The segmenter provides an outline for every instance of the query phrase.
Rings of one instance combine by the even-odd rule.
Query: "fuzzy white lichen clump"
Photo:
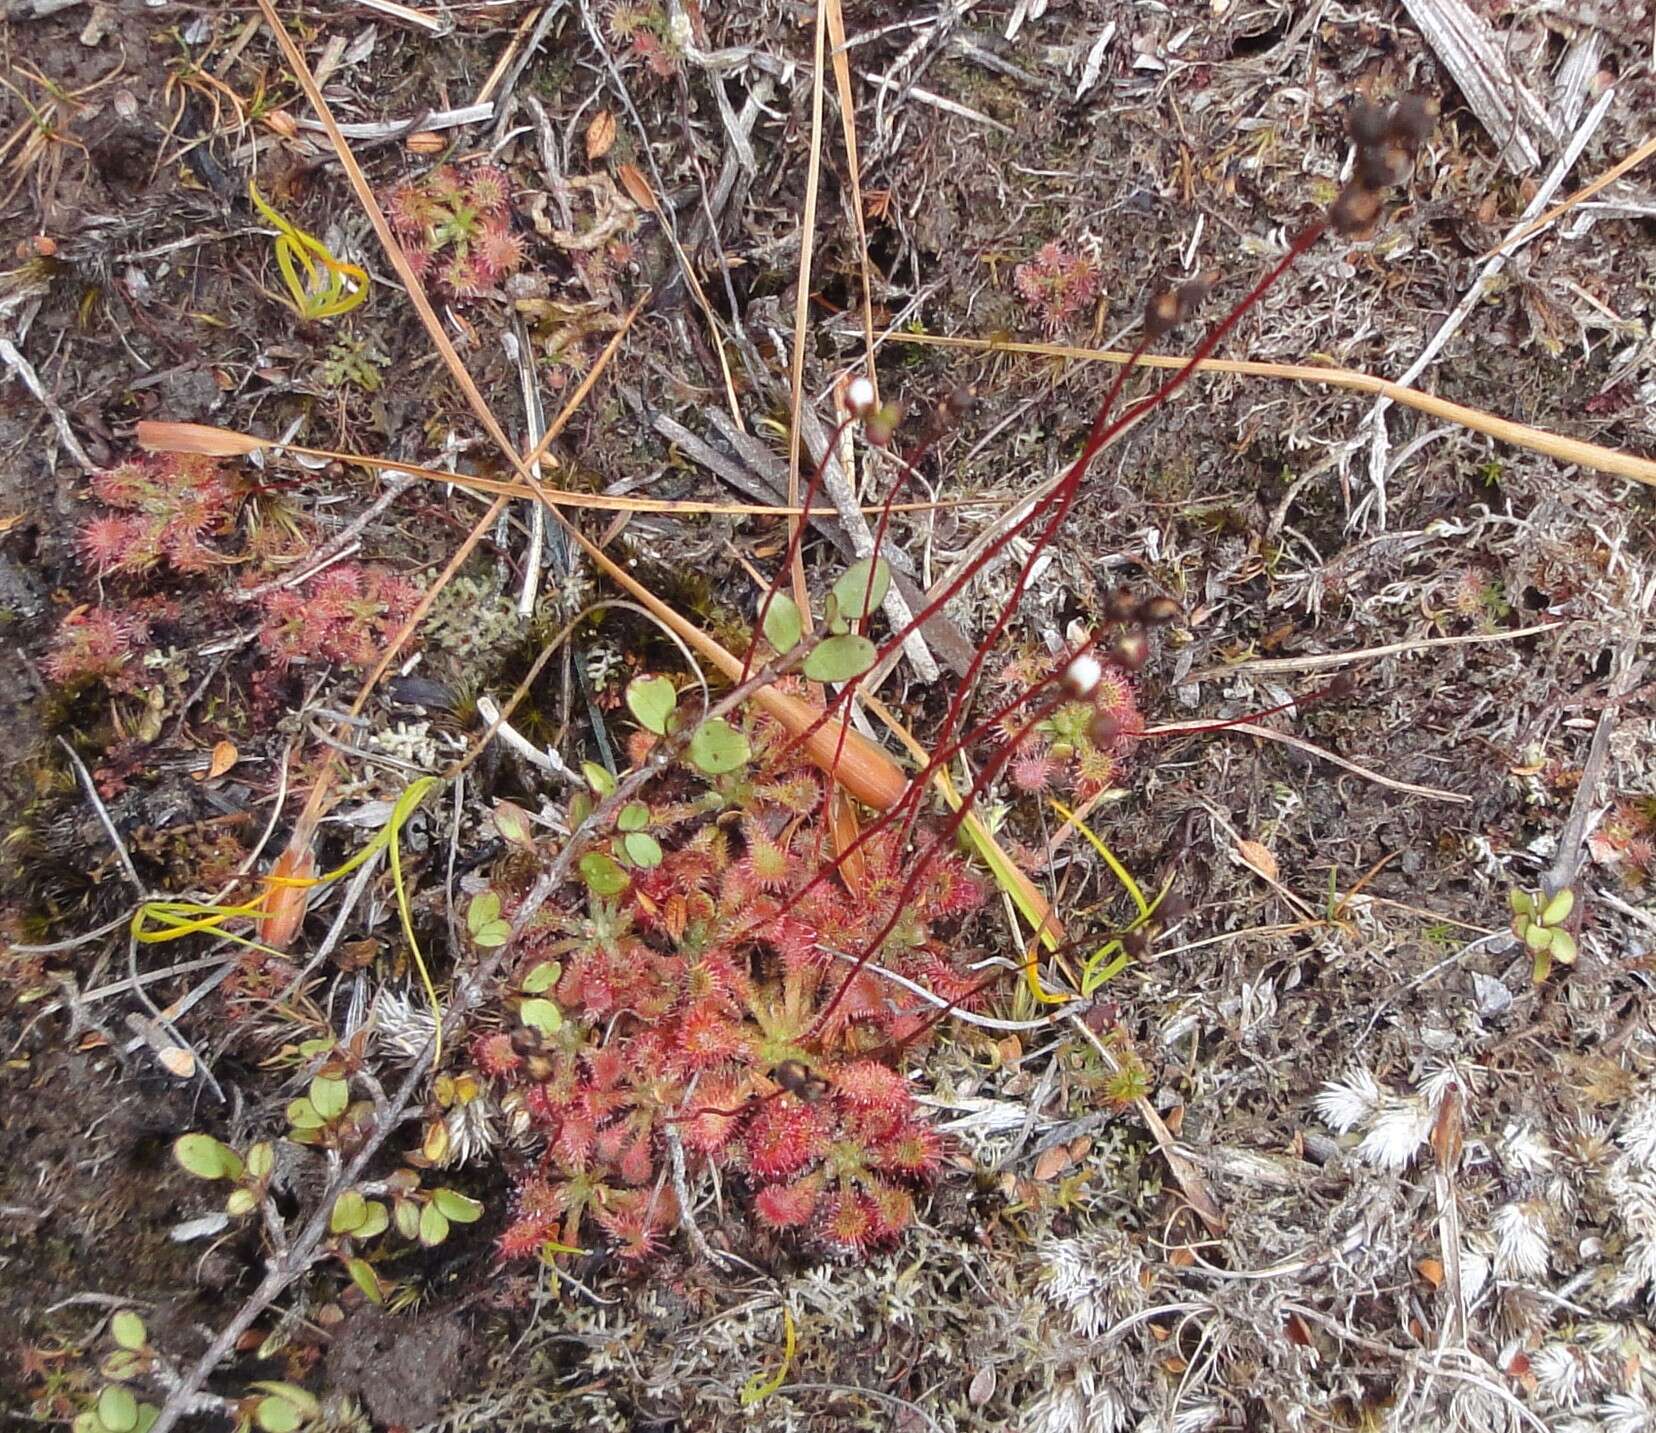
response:
[[[1078,1238],[1055,1238],[1044,1241],[1039,1250],[1043,1266],[1043,1297],[1065,1312],[1077,1334],[1091,1339],[1143,1305],[1143,1260],[1125,1232],[1107,1225]]]

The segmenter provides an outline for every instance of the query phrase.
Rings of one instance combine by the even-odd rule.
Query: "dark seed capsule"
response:
[[[1097,713],[1090,719],[1087,729],[1088,739],[1096,748],[1107,749],[1113,745],[1122,732],[1122,722],[1115,714],[1101,711]]]
[[[1389,117],[1387,108],[1360,99],[1352,107],[1347,116],[1347,131],[1353,142],[1360,146],[1369,146],[1379,144],[1387,137]]]
[[[952,422],[958,422],[971,414],[977,406],[978,394],[974,384],[962,383],[951,390],[940,405],[943,415]]]
[[[1135,961],[1142,961],[1148,953],[1150,945],[1149,938],[1144,929],[1141,928],[1124,933],[1120,938],[1125,953]]]
[[[1211,269],[1194,279],[1185,282],[1178,286],[1176,292],[1179,308],[1179,322],[1184,322],[1193,316],[1206,300],[1213,287],[1217,284],[1222,276],[1219,270]]]
[[[807,1103],[813,1102],[826,1093],[829,1087],[826,1080],[812,1072],[809,1067],[799,1060],[787,1059],[777,1065],[773,1073],[777,1084]]]
[[[1382,208],[1382,200],[1376,192],[1353,180],[1333,203],[1328,212],[1328,221],[1337,233],[1349,238],[1365,238],[1375,230]]]
[[[1138,620],[1148,625],[1164,625],[1174,620],[1180,613],[1180,605],[1170,597],[1163,595],[1149,597],[1139,605],[1137,612]]]
[[[1145,330],[1151,338],[1162,338],[1175,329],[1181,320],[1179,296],[1176,290],[1169,289],[1155,295],[1147,303],[1144,319]]]
[[[1326,694],[1328,698],[1336,700],[1344,700],[1353,695],[1356,689],[1356,679],[1349,671],[1341,671],[1334,676],[1327,687]]]
[[[1434,96],[1411,95],[1401,99],[1392,106],[1387,116],[1386,137],[1411,152],[1417,149],[1430,136],[1441,114],[1441,105]]]
[[[1107,614],[1111,620],[1119,622],[1134,620],[1139,604],[1137,596],[1130,588],[1124,586],[1113,589],[1106,602]]]
[[[1360,147],[1356,158],[1355,173],[1357,181],[1367,188],[1377,190],[1396,185],[1407,179],[1411,165],[1408,151],[1396,144]]]

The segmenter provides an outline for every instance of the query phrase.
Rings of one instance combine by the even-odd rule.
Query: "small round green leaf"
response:
[[[663,858],[663,851],[658,841],[646,832],[631,832],[622,837],[622,845],[629,859],[639,868],[650,869],[660,865]]]
[[[321,1406],[318,1400],[305,1389],[289,1382],[274,1380],[259,1380],[250,1385],[256,1390],[284,1400],[303,1417],[314,1418],[321,1414]]]
[[[308,1098],[301,1097],[289,1103],[286,1112],[287,1121],[294,1129],[302,1131],[320,1129],[325,1122]]]
[[[389,1227],[389,1215],[384,1205],[376,1201],[368,1201],[364,1222],[353,1232],[353,1237],[360,1241],[376,1238]]]
[[[345,1113],[349,1103],[348,1085],[346,1081],[318,1075],[310,1084],[308,1094],[311,1105],[324,1122],[332,1121]]]
[[[97,1417],[109,1433],[131,1433],[136,1427],[138,1416],[136,1399],[130,1390],[118,1384],[113,1384],[105,1387],[100,1393],[97,1404]]]
[[[449,1188],[440,1187],[432,1191],[432,1201],[451,1222],[466,1224],[477,1222],[484,1210],[483,1204]]]
[[[95,1410],[87,1409],[76,1415],[71,1425],[72,1433],[107,1433]]]
[[[624,832],[633,832],[643,830],[650,822],[650,810],[646,802],[634,801],[623,807],[617,818],[617,827]]]
[[[115,1314],[111,1322],[111,1333],[114,1340],[120,1348],[131,1351],[143,1349],[146,1339],[146,1330],[142,1318],[133,1310],[121,1310]]]
[[[707,775],[718,775],[734,771],[745,765],[750,758],[750,748],[746,737],[722,718],[715,718],[702,724],[692,736],[688,750],[689,759],[698,770]]]
[[[594,894],[605,897],[617,895],[625,889],[628,883],[628,876],[621,866],[609,855],[598,851],[590,851],[579,860],[578,868],[585,884]]]
[[[298,1408],[279,1395],[265,1395],[255,1407],[255,1420],[263,1433],[294,1433],[301,1426],[302,1416]]]
[[[393,1217],[398,1232],[403,1238],[411,1240],[417,1238],[419,1229],[420,1207],[410,1200],[398,1200],[394,1206]]]
[[[532,849],[534,844],[533,827],[527,812],[515,803],[503,799],[496,802],[493,811],[494,823],[501,836],[512,845],[522,849]]]
[[[821,682],[844,683],[860,676],[873,667],[878,651],[869,639],[858,634],[848,633],[829,637],[819,644],[806,659],[803,670],[808,678]]]
[[[582,763],[582,773],[590,787],[602,797],[607,797],[615,791],[616,779],[604,766],[589,761]]]
[[[1553,933],[1550,945],[1551,952],[1560,964],[1568,965],[1574,962],[1578,953],[1577,942],[1567,930],[1557,929]]]
[[[466,919],[468,931],[475,937],[480,929],[498,919],[501,908],[500,897],[493,891],[485,890],[474,896],[468,906]]]
[[[863,557],[850,566],[835,583],[832,589],[840,615],[852,621],[860,620],[865,614],[879,608],[889,590],[891,579],[889,566],[884,559],[873,560]]]
[[[138,1418],[134,1433],[147,1433],[159,1419],[159,1409],[154,1405],[147,1402],[140,1402],[138,1406]]]
[[[354,1257],[346,1261],[347,1270],[354,1284],[370,1302],[376,1305],[382,1305],[384,1301],[384,1291],[380,1280],[374,1269],[363,1259]]]
[[[783,592],[775,592],[771,597],[764,613],[763,624],[764,635],[774,650],[780,654],[786,654],[798,644],[803,635],[803,624],[799,608],[792,598]]]
[[[274,1170],[274,1148],[269,1141],[258,1141],[248,1149],[246,1159],[246,1172],[252,1179],[261,1180],[269,1178]]]
[[[558,1006],[553,1001],[543,998],[533,998],[523,1002],[519,1014],[522,1023],[548,1036],[555,1034],[563,1026],[563,1018]]]
[[[246,1188],[238,1187],[231,1192],[226,1201],[226,1213],[233,1217],[245,1217],[257,1208],[257,1200],[253,1192]]]
[[[175,1159],[186,1171],[199,1178],[211,1180],[239,1178],[243,1172],[243,1162],[232,1149],[207,1134],[191,1133],[180,1137],[173,1146]]]
[[[450,1231],[450,1221],[434,1202],[425,1204],[420,1213],[418,1238],[421,1244],[427,1247],[433,1247],[442,1243],[447,1237]]]
[[[351,1234],[360,1228],[367,1220],[367,1201],[360,1191],[348,1188],[338,1197],[330,1214],[329,1223],[330,1232],[337,1234]]]
[[[1573,910],[1575,900],[1574,891],[1567,887],[1555,895],[1548,901],[1541,914],[1542,923],[1549,926],[1557,926],[1566,920]]]
[[[676,706],[677,694],[673,684],[667,677],[656,675],[642,675],[631,679],[625,691],[625,698],[629,709],[642,726],[658,735],[666,734],[668,722]]]
[[[551,988],[561,976],[561,963],[554,961],[542,961],[533,966],[522,982],[521,989],[527,994],[538,995]]]

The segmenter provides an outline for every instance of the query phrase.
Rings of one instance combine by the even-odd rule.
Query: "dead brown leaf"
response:
[[[585,134],[585,150],[589,161],[599,161],[612,149],[617,136],[617,126],[614,116],[607,110],[600,110],[587,127]]]
[[[1244,862],[1271,881],[1277,881],[1280,873],[1278,862],[1272,853],[1262,844],[1247,838],[1239,838],[1237,845],[1238,853]]]
[[[659,212],[659,206],[655,195],[644,175],[631,163],[623,162],[617,166],[617,175],[622,187],[637,206],[650,212]]]

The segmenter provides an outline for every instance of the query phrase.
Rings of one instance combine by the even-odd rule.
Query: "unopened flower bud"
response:
[[[1148,598],[1137,607],[1137,618],[1147,625],[1164,625],[1174,620],[1180,613],[1179,604],[1170,597],[1163,595],[1156,595]]]
[[[1142,669],[1148,659],[1149,651],[1148,642],[1142,634],[1134,632],[1124,632],[1117,635],[1112,644],[1112,655],[1115,661],[1130,672],[1136,672]]]
[[[876,402],[876,392],[872,381],[865,375],[858,375],[847,384],[844,394],[845,409],[854,417],[861,418],[866,417],[874,407]]]
[[[864,419],[864,433],[867,441],[875,446],[883,448],[889,444],[901,419],[901,409],[895,404],[886,402]]]
[[[1388,110],[1384,107],[1365,100],[1358,100],[1348,112],[1346,124],[1347,132],[1354,143],[1360,147],[1374,146],[1383,143],[1388,133]]]
[[[1102,666],[1098,659],[1089,653],[1083,653],[1072,660],[1063,673],[1062,682],[1067,691],[1075,697],[1087,697],[1096,688],[1102,676]]]
[[[1107,611],[1111,620],[1121,622],[1132,620],[1136,615],[1139,603],[1135,594],[1129,587],[1123,586],[1115,589],[1110,593],[1106,603]]]

